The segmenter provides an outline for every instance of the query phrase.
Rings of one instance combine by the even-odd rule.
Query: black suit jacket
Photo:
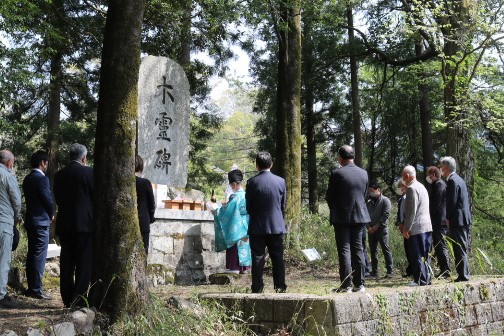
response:
[[[329,180],[328,188],[326,192],[326,198],[330,211],[330,223],[333,225],[341,224],[364,223],[368,223],[371,221],[366,204],[366,197],[368,189],[368,176],[366,171],[357,166],[353,163],[349,161],[346,165],[332,171]]]
[[[155,204],[153,191],[151,182],[147,179],[136,176],[137,207],[139,219],[140,228],[141,232],[150,232],[150,224],[155,221],[154,215],[155,211]]]
[[[26,212],[24,225],[27,227],[45,227],[49,226],[54,212],[54,205],[51,191],[48,177],[39,171],[37,170],[33,170],[24,178],[22,186],[26,204]]]
[[[429,206],[431,221],[433,226],[437,227],[446,226],[445,220],[446,216],[446,185],[444,181],[439,179],[434,183],[432,184],[431,189],[429,196]]]
[[[249,223],[248,234],[284,234],[286,230],[283,214],[286,206],[286,185],[284,179],[275,175],[269,171],[262,171],[247,181],[246,190],[246,206],[249,217]]]
[[[446,217],[449,221],[451,226],[464,226],[472,224],[472,217],[470,211],[468,190],[466,184],[458,174],[453,173],[447,181],[446,202]]]
[[[58,206],[58,214],[56,220],[56,234],[71,233],[75,232],[82,233],[89,233],[93,232],[94,225],[93,210],[93,169],[83,165],[75,161],[71,161],[67,166],[56,173],[54,181],[54,189],[55,199]]]

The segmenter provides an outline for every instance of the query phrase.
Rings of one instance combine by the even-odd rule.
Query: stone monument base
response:
[[[148,275],[151,282],[154,286],[170,283],[181,285],[188,285],[207,284],[209,274],[224,272],[225,268],[225,252],[215,253],[215,240],[213,215],[207,211],[177,210],[158,208],[155,214],[156,221],[151,226],[148,260]]]

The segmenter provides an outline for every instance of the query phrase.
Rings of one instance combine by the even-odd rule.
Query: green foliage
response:
[[[203,154],[206,150],[214,135],[221,128],[222,119],[214,114],[206,113],[199,114],[201,115],[192,114],[190,120],[191,124],[190,143],[191,148],[189,154],[188,187],[203,191],[207,194],[214,187],[222,183],[222,174],[214,169],[210,158]]]
[[[328,213],[320,214],[311,214],[306,207],[303,207],[301,213],[300,228],[299,232],[289,233],[289,235],[295,234],[299,237],[288,237],[292,240],[299,240],[299,245],[300,249],[315,248],[320,254],[324,255],[322,260],[317,261],[317,266],[324,268],[334,268],[334,263],[337,263],[337,255],[333,228],[329,223]],[[290,262],[297,263],[303,261],[304,257],[296,245],[291,245],[286,252],[287,257],[289,258]]]
[[[177,309],[169,305],[162,301],[157,297],[151,296],[151,304],[147,306],[145,310],[141,315],[129,316],[115,324],[108,334],[113,335],[171,335],[175,336],[190,335],[228,335],[232,336],[245,335],[253,335],[254,333],[250,331],[241,316],[241,312],[237,312],[227,315],[224,307],[214,302],[208,303],[194,298],[195,304],[199,305],[198,309]]]

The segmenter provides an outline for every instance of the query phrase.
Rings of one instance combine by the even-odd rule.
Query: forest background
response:
[[[190,154],[188,187],[204,191],[208,196],[212,189],[221,192],[225,186],[225,174],[235,163],[251,177],[255,169],[252,156],[261,149],[274,153],[276,173],[286,178],[289,192],[287,213],[289,252],[298,257],[300,248],[315,247],[330,253],[329,263],[334,265],[336,258],[323,199],[330,171],[336,167],[336,149],[343,144],[352,144],[356,150],[356,162],[368,171],[370,178],[383,184],[386,195],[394,198],[393,185],[406,163],[417,167],[419,180],[425,184],[424,170],[446,154],[455,157],[459,165],[458,171],[468,184],[474,218],[471,260],[476,273],[502,274],[504,270],[504,208],[504,75],[503,41],[504,4],[502,0],[425,1],[393,0],[376,1],[224,0],[153,0],[146,3],[141,32],[141,54],[168,56],[182,65],[190,80],[192,98]],[[76,141],[90,148],[89,160],[93,161],[98,116],[99,82],[107,6],[113,2],[90,0],[3,0],[0,7],[0,147],[12,149],[17,158],[17,176],[21,179],[28,170],[28,157],[35,149],[44,148],[51,153],[50,177],[67,162],[67,149]],[[226,75],[236,45],[249,54],[251,83],[228,77],[231,87],[218,102],[210,99],[210,77]],[[212,63],[202,62],[197,56],[203,53],[211,57]],[[111,91],[122,90],[120,86],[107,88]]]

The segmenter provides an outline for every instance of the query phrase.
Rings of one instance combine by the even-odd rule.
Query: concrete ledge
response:
[[[213,221],[213,215],[209,211],[195,210],[175,210],[163,208],[156,208],[155,214],[155,218],[158,219],[180,220],[185,221]]]
[[[389,288],[376,288],[367,293],[353,293],[322,296],[298,294],[244,294],[240,293],[218,294],[214,293],[201,295],[203,299],[219,301],[225,308],[228,314],[241,314],[242,318],[249,323],[254,330],[260,333],[267,333],[280,327],[288,327],[298,333],[316,335],[504,335],[504,300],[503,295],[504,277],[463,283],[452,283],[413,288],[399,287],[393,290]]]

